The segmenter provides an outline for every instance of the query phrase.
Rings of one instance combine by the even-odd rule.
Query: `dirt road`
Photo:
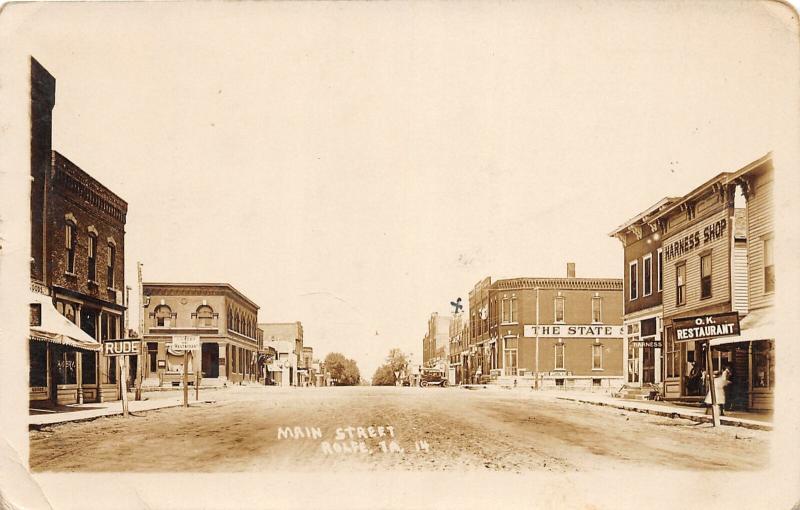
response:
[[[767,467],[770,433],[730,427],[712,429],[707,425],[558,400],[552,396],[518,391],[423,388],[292,388],[283,390],[255,387],[210,391],[203,396],[216,402],[149,412],[126,420],[118,416],[81,423],[70,423],[31,433],[31,469],[35,471],[112,471],[168,472],[172,471],[227,472],[285,469],[312,471],[394,469],[407,470],[542,470],[559,472],[656,467],[693,470],[752,470]]]

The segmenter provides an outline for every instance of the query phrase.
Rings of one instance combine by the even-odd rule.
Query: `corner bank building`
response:
[[[119,376],[115,358],[101,356],[100,340],[124,337],[124,243],[127,203],[67,158],[52,149],[52,112],[55,105],[55,78],[31,57],[31,262],[29,358],[29,400],[35,406],[93,402],[118,399],[117,381]],[[131,375],[136,373],[135,359],[130,368]]]

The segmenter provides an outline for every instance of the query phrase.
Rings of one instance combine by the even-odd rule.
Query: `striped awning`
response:
[[[40,325],[30,326],[29,339],[35,341],[48,342],[85,350],[96,351],[101,350],[101,344],[57,311],[54,306],[50,297],[30,291],[30,304],[39,304],[41,308]]]

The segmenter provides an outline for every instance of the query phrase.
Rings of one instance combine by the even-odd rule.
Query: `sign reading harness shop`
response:
[[[103,340],[103,354],[108,357],[111,356],[120,356],[139,355],[141,351],[141,340],[135,339],[110,339],[106,340]]]
[[[730,312],[678,319],[673,321],[676,338],[676,342],[683,342],[729,336],[735,336],[740,334],[739,316],[738,312]]]
[[[596,338],[621,338],[625,335],[623,326],[616,325],[612,326],[597,325],[524,325],[524,337],[555,337],[566,338],[573,337]]]

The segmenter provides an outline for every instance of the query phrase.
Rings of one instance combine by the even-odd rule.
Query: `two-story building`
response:
[[[189,380],[193,383],[196,370],[201,369],[202,384],[212,386],[257,382],[259,375],[258,361],[259,337],[257,318],[259,306],[228,283],[143,283],[144,317],[143,356],[145,360],[142,386],[179,386],[182,381],[184,352],[172,349],[172,337],[178,335],[200,336],[200,352],[192,354],[188,361]]]
[[[258,327],[263,330],[264,340],[264,346],[275,350],[277,357],[266,367],[271,373],[273,381],[280,386],[296,386],[301,385],[305,382],[306,370],[300,371],[304,366],[305,361],[303,357],[303,327],[301,321],[281,323],[259,323]]]
[[[567,276],[562,278],[512,278],[493,281],[488,277],[479,282],[470,293],[470,327],[474,350],[475,370],[471,374],[472,379],[479,381],[487,375],[502,382],[548,387],[590,387],[607,389],[623,381],[622,280],[606,278],[576,278],[574,263],[567,266]]]
[[[30,368],[30,400],[43,404],[64,404],[119,399],[117,358],[101,355],[99,340],[125,337],[124,241],[127,203],[67,158],[52,149],[52,112],[55,102],[55,79],[35,59],[31,59],[31,288],[36,290],[31,297],[31,330],[29,346]],[[134,360],[126,377],[132,380],[137,368]]]
[[[662,235],[655,222],[647,220],[653,215],[663,210],[678,199],[664,198],[618,227],[608,235],[619,238],[624,248],[623,264],[624,268],[623,289],[625,345],[623,349],[627,356],[624,377],[626,385],[632,387],[661,387],[663,369],[663,349],[662,328],[663,312],[662,299],[664,283],[663,276],[663,262]]]
[[[706,385],[701,375],[707,368],[706,341],[679,342],[675,337],[673,323],[676,319],[734,311],[744,315],[747,311],[747,234],[744,209],[737,210],[737,185],[732,182],[728,173],[720,173],[648,218],[662,236],[663,282],[663,316],[665,351],[664,396],[669,399],[702,400],[706,393]],[[746,373],[747,355],[735,349],[727,350],[713,348],[713,370],[719,370],[722,365],[731,367],[735,375],[731,401],[740,401],[743,395],[742,376]]]

